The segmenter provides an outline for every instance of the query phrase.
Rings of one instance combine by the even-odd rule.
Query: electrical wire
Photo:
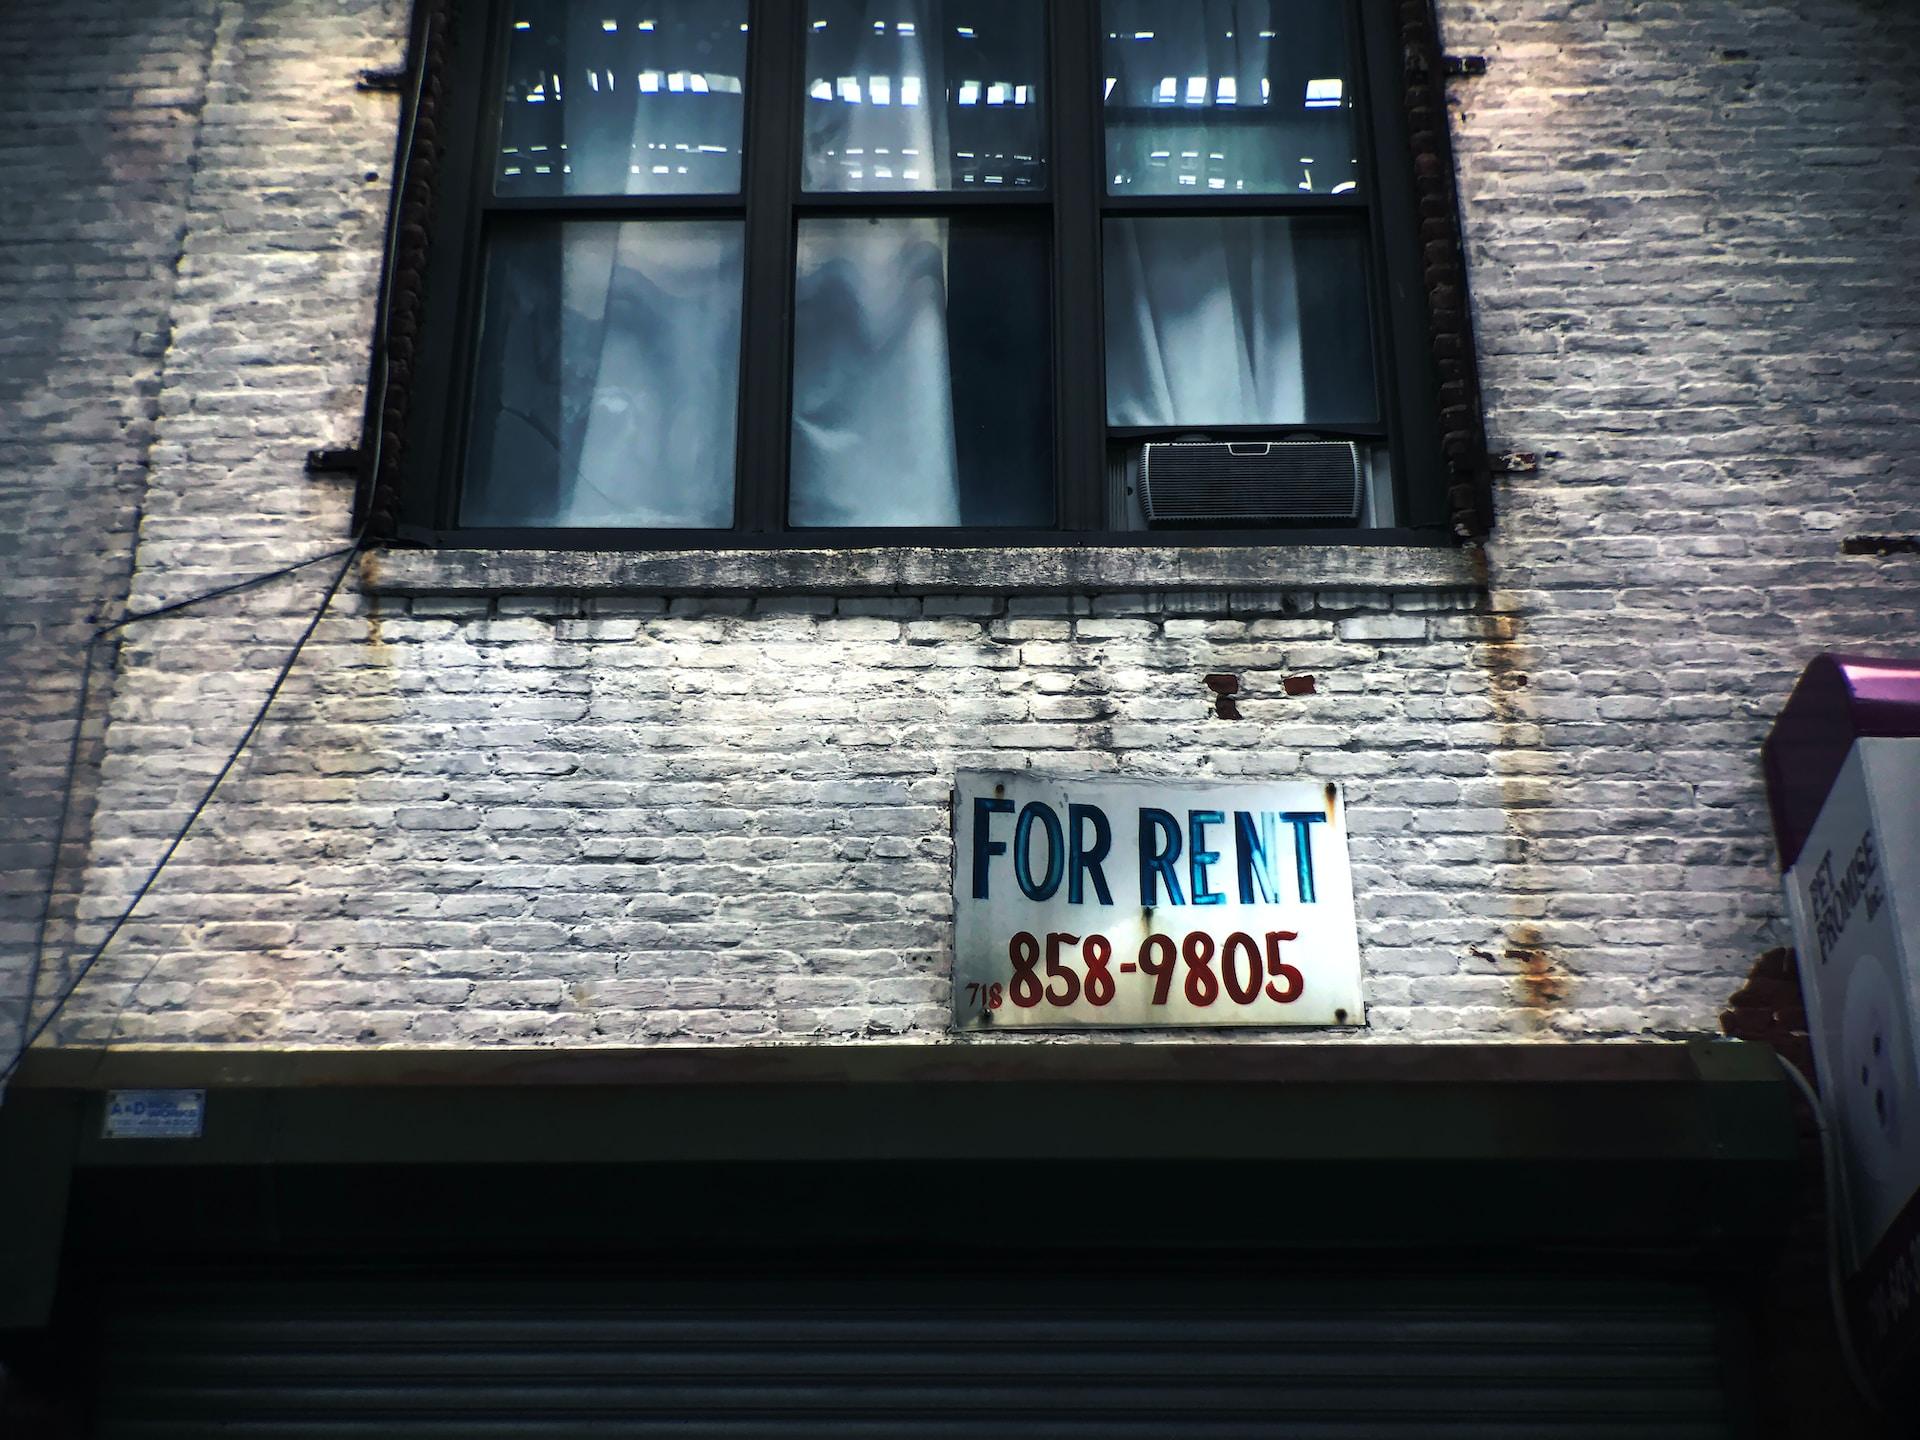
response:
[[[89,634],[84,647],[84,660],[75,715],[69,739],[60,792],[61,800],[54,834],[53,855],[36,925],[34,944],[28,966],[20,1028],[19,1054],[25,1054],[34,1001],[43,964],[46,940],[70,816],[79,756],[90,697],[97,645],[104,632],[97,628]],[[0,1086],[5,1084],[4,1076],[0,1074]]]
[[[277,672],[266,693],[235,745],[154,864],[100,941],[69,977],[65,988],[40,1021],[26,1035],[13,1058],[0,1073],[0,1086],[9,1080],[35,1042],[51,1026],[77,988],[131,918],[159,878],[253,738],[292,671],[306,645],[324,617],[360,548],[356,543],[337,568],[319,604]]]
[[[1829,1297],[1845,1369],[1857,1393],[1875,1414],[1885,1414],[1885,1409],[1857,1353],[1845,1300],[1841,1273],[1842,1195],[1837,1147],[1820,1096],[1799,1069],[1776,1051],[1775,1059],[1801,1093],[1815,1120],[1821,1150],[1826,1228],[1825,1252]]]
[[[28,966],[20,1030],[21,1040],[14,1056],[0,1073],[2,1089],[32,1044],[47,1026],[32,1028],[32,1009],[44,963],[46,940],[60,868],[61,851],[65,848],[79,759],[99,642],[125,627],[181,611],[204,602],[261,585],[331,559],[352,556],[363,542],[363,534],[345,546],[169,603],[122,616],[119,620],[93,628],[84,644],[82,675],[60,788],[61,802],[54,833],[54,851],[35,929],[34,943]],[[50,1015],[57,1014],[71,993],[70,987],[56,1002]],[[189,827],[197,812],[189,816]]]
[[[95,632],[97,638],[137,622],[159,618],[213,599],[245,590],[351,553],[360,546],[357,538],[352,543],[291,564],[143,611],[131,612],[112,624],[101,627]]]
[[[92,631],[85,642],[81,686],[65,764],[52,861],[38,922],[23,1005],[19,1045],[0,1073],[0,1097],[32,1047],[60,1015],[82,981],[131,918],[159,878],[253,738],[328,609],[368,536],[364,518],[346,546],[143,611],[131,612]],[[341,561],[311,616],[236,744],[157,860],[101,940],[73,972],[38,1023],[32,1023],[39,978],[44,967],[45,940],[59,877],[99,641],[131,624],[157,618],[268,582],[338,557]],[[390,384],[390,292],[400,236],[400,205],[415,148],[426,68],[423,42],[419,54],[407,56],[414,77],[388,211],[374,350],[378,378],[371,391],[384,400]],[[384,426],[378,421],[379,407],[368,406],[372,435],[366,474],[377,484],[383,455]],[[121,1011],[159,963],[158,958],[135,983]]]

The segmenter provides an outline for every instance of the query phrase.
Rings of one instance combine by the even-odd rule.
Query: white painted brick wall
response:
[[[166,347],[214,6],[206,0],[157,0],[138,8],[110,0],[13,0],[0,12],[0,193],[8,199],[0,232],[0,818],[0,1055],[11,1054],[52,866],[64,775],[91,615],[113,615],[125,595],[156,414],[160,357]],[[100,739],[97,722],[84,737],[71,836],[85,837]],[[63,943],[71,895],[53,906],[54,940]],[[77,883],[84,848],[71,845],[69,875]],[[111,692],[110,664],[99,677],[99,699]]]
[[[1503,480],[1485,588],[996,596],[991,589],[899,597],[504,594],[492,599],[343,593],[222,799],[60,1022],[59,1040],[268,1044],[614,1044],[946,1035],[947,793],[955,766],[1036,764],[1099,773],[1337,778],[1348,787],[1372,1031],[1378,1037],[1666,1035],[1708,1031],[1757,954],[1784,937],[1758,770],[1758,743],[1806,657],[1827,648],[1914,653],[1916,559],[1843,556],[1846,535],[1920,530],[1914,409],[1920,18],[1893,3],[1445,0],[1448,49],[1489,55],[1489,74],[1452,84],[1492,442],[1545,456],[1539,473]],[[133,602],[154,603],[339,543],[348,497],[300,470],[305,449],[356,435],[396,102],[354,91],[354,73],[400,53],[397,4],[234,0],[171,11],[102,4],[138,57],[196,33],[205,45],[167,71],[201,109],[179,213],[179,274],[146,299],[163,334]],[[111,917],[242,726],[320,589],[316,573],[139,628],[121,655],[82,907],[90,925]],[[56,460],[7,450],[4,493],[68,484],[86,517],[125,513],[106,479],[126,439],[103,421]],[[90,517],[54,533],[59,599],[113,597],[85,541],[113,527]],[[46,373],[99,377],[107,358],[81,333],[46,341]],[[1240,673],[1244,720],[1213,719],[1204,674]],[[9,743],[45,777],[48,725],[9,718]],[[32,634],[39,694],[67,676]],[[32,408],[13,419],[31,446],[57,421]],[[138,352],[114,352],[118,386],[141,380]],[[1281,679],[1307,673],[1317,692],[1289,697]]]

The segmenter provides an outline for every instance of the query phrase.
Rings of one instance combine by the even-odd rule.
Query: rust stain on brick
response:
[[[1485,569],[1485,551],[1475,556],[1489,603],[1487,640],[1475,649],[1483,669],[1499,737],[1492,758],[1517,873],[1510,895],[1540,894],[1542,887],[1528,882],[1528,875],[1538,867],[1533,847],[1544,807],[1534,783],[1537,777],[1506,764],[1508,758],[1539,750],[1541,743],[1527,673],[1534,661],[1514,616],[1493,613],[1496,594]],[[1552,1015],[1570,1005],[1574,977],[1549,934],[1531,918],[1515,916],[1504,927],[1504,943],[1498,946],[1498,959],[1488,951],[1469,947],[1469,951],[1511,976],[1512,1003],[1530,1025],[1545,1029]]]
[[[1796,951],[1789,947],[1777,947],[1764,952],[1754,964],[1746,981],[1730,998],[1720,1017],[1721,1030],[1728,1037],[1765,1043],[1800,1070],[1812,1082],[1816,1084],[1807,1019],[1799,983]]]
[[[1551,949],[1536,926],[1523,922],[1510,927],[1506,960],[1516,968],[1515,987],[1516,1000],[1529,1010],[1544,1011],[1558,1008],[1567,1000],[1570,988],[1568,978],[1551,953]]]

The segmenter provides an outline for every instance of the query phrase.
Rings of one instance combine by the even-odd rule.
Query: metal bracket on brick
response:
[[[405,86],[410,74],[410,66],[406,61],[394,66],[364,69],[359,72],[356,88],[363,91],[400,92]]]
[[[1912,534],[1889,534],[1885,535],[1858,535],[1846,537],[1842,543],[1842,553],[1849,555],[1887,556],[1897,554],[1920,554],[1920,537]]]
[[[1488,62],[1484,55],[1446,55],[1443,62],[1446,74],[1451,77],[1472,76],[1481,76],[1487,74]]]
[[[1539,455],[1534,452],[1506,452],[1489,455],[1488,466],[1493,473],[1510,474],[1535,474],[1539,468]]]
[[[309,450],[305,463],[305,470],[311,474],[358,474],[364,461],[363,452],[357,448],[329,448]]]

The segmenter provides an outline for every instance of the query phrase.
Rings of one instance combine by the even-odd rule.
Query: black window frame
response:
[[[369,425],[381,426],[380,473],[363,477],[362,512],[376,538],[450,549],[607,550],[1238,546],[1440,544],[1486,531],[1490,518],[1457,212],[1430,0],[1345,0],[1359,92],[1356,115],[1364,184],[1356,195],[1110,195],[1105,184],[1100,0],[1046,0],[1049,158],[1045,191],[803,193],[800,184],[806,7],[802,0],[750,0],[741,189],[736,197],[629,196],[496,199],[490,191],[511,0],[418,0],[411,61],[425,66],[396,188],[397,260],[383,287],[391,353],[376,358],[382,393],[369,395]],[[1114,529],[1107,523],[1110,445],[1199,427],[1109,428],[1105,401],[1101,228],[1110,215],[1365,213],[1381,425],[1313,430],[1385,443],[1391,458],[1397,524],[1389,528]],[[478,338],[480,281],[488,217],[518,213],[566,218],[617,215],[739,218],[746,227],[734,523],[730,529],[612,529],[460,526],[460,463]],[[795,528],[786,524],[797,224],[807,214],[984,214],[1005,208],[1050,213],[1055,524],[1050,528],[877,527]],[[1274,433],[1282,427],[1207,427],[1208,434]]]

